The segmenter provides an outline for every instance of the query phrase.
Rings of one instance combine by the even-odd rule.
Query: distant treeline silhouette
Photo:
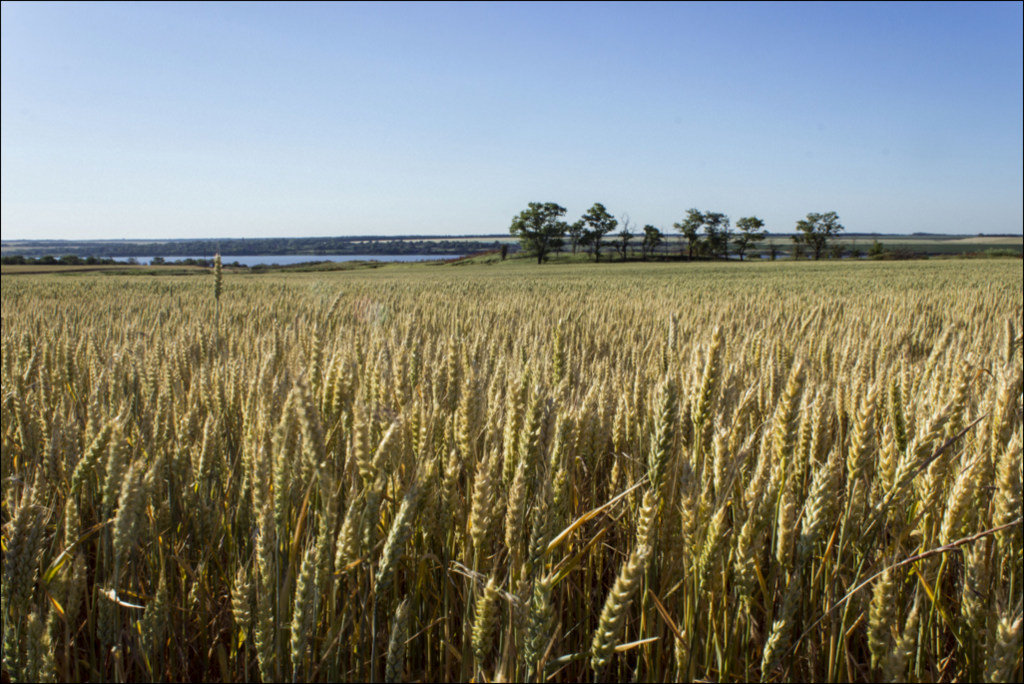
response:
[[[25,255],[60,254],[84,257],[145,257],[156,255],[167,257],[210,255],[220,252],[222,257],[252,255],[461,255],[472,252],[498,248],[500,243],[465,239],[423,239],[392,237],[307,237],[303,238],[246,238],[145,241],[19,241],[15,244],[5,242],[3,248],[5,255],[21,254]]]
[[[556,203],[530,202],[527,208],[514,217],[509,230],[512,235],[518,237],[524,250],[537,258],[538,264],[543,263],[551,253],[557,253],[568,239],[574,254],[581,248],[586,250],[599,262],[602,244],[608,244],[619,253],[622,261],[629,259],[631,240],[639,238],[641,259],[645,260],[666,240],[661,228],[648,224],[639,233],[627,214],[620,220],[609,213],[603,204],[597,202],[578,220],[571,224],[561,219],[567,210]],[[747,253],[768,237],[764,221],[755,215],[738,219],[733,230],[729,217],[723,213],[690,208],[684,219],[672,225],[686,239],[686,249],[679,254],[687,259],[729,259],[731,255],[743,260]],[[796,222],[796,232],[792,235],[794,257],[810,256],[816,259],[826,256],[843,256],[842,251],[827,251],[831,241],[845,230],[835,211],[823,213],[808,213],[806,217]],[[769,244],[769,256],[774,259],[779,251],[774,244]]]

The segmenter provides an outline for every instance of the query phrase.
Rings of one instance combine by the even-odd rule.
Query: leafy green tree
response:
[[[729,252],[729,243],[731,238],[730,221],[727,215],[716,212],[706,212],[704,216],[704,225],[708,250],[713,257],[727,259]]]
[[[595,257],[595,261],[599,261],[600,250],[602,239],[617,227],[618,221],[611,215],[607,211],[603,204],[595,203],[587,213],[583,215],[582,219],[588,227],[584,230],[584,241],[590,248]]]
[[[764,230],[764,221],[756,217],[745,217],[737,220],[736,227],[740,230],[733,242],[736,248],[736,252],[739,256],[740,260],[743,260],[746,251],[767,237],[767,231]]]
[[[868,251],[868,256],[873,259],[882,259],[885,253],[885,249],[881,242],[876,238],[873,242],[871,246]]]
[[[567,231],[570,241],[572,253],[576,254],[578,245],[580,245],[584,235],[585,223],[581,218],[580,220],[568,225]]]
[[[704,216],[700,211],[695,208],[690,208],[687,213],[687,217],[682,221],[674,224],[674,228],[683,234],[688,243],[688,259],[692,260],[694,256],[694,251],[698,247],[700,240],[699,234],[704,224],[705,220]]]
[[[805,219],[798,221],[796,226],[798,233],[792,237],[798,247],[803,246],[810,250],[815,260],[819,259],[826,249],[830,240],[838,235],[844,228],[839,222],[836,212],[828,212],[824,214],[809,213]]]
[[[653,252],[656,247],[663,241],[663,233],[655,226],[648,224],[644,226],[644,232],[641,244],[642,260],[646,261],[649,253]]]
[[[615,246],[622,258],[622,262],[626,260],[628,252],[628,243],[635,235],[631,229],[633,225],[630,220],[629,216],[625,215],[622,222],[622,227],[617,235],[618,240],[616,241]]]
[[[525,250],[536,255],[539,265],[545,261],[549,253],[561,247],[562,243],[562,238],[568,227],[564,221],[558,220],[565,214],[566,209],[554,203],[545,203],[531,202],[526,209],[513,219],[510,229],[511,234],[518,237]]]

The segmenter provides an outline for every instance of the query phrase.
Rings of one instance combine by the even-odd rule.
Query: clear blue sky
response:
[[[798,4],[278,4],[2,3],[2,238],[120,238],[502,233],[529,201],[558,201],[573,219],[599,200],[614,214],[670,230],[689,207],[764,218],[770,231],[788,231],[809,211],[837,211],[848,231],[1021,232],[1024,224],[1022,3]]]

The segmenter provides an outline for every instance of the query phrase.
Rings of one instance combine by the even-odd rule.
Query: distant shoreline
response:
[[[56,256],[69,255],[83,257],[143,258],[158,255],[168,258],[189,257],[211,257],[218,252],[224,257],[271,256],[294,257],[299,256],[318,257],[323,256],[346,257],[366,255],[373,256],[421,256],[425,257],[458,256],[494,248],[513,240],[509,235],[502,238],[491,236],[485,238],[428,238],[408,239],[386,238],[281,238],[176,240],[5,240],[0,243],[1,256]]]
[[[506,244],[514,254],[520,248],[517,239],[510,235],[478,235],[474,236],[418,236],[398,237],[366,236],[344,237],[184,239],[158,240],[0,240],[0,257],[16,257],[68,256],[125,259],[160,255],[168,259],[191,257],[211,258],[218,252],[227,260],[252,256],[293,258],[300,257],[349,257],[452,258],[496,249]],[[844,233],[836,240],[853,251],[866,250],[876,239],[891,250],[916,256],[976,253],[991,249],[1007,249],[1018,251],[1024,248],[1024,236],[1003,234],[923,234]],[[763,247],[776,247],[783,255],[792,245],[792,233],[769,233]],[[668,232],[659,251],[667,255],[682,248],[682,236]]]

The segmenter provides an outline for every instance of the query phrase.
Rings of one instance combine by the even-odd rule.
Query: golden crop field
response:
[[[832,262],[411,266],[326,274],[224,274],[218,299],[210,276],[6,275],[2,281],[3,670],[13,680],[388,680],[1014,681],[1022,676],[1022,268],[1019,260],[888,263]]]

